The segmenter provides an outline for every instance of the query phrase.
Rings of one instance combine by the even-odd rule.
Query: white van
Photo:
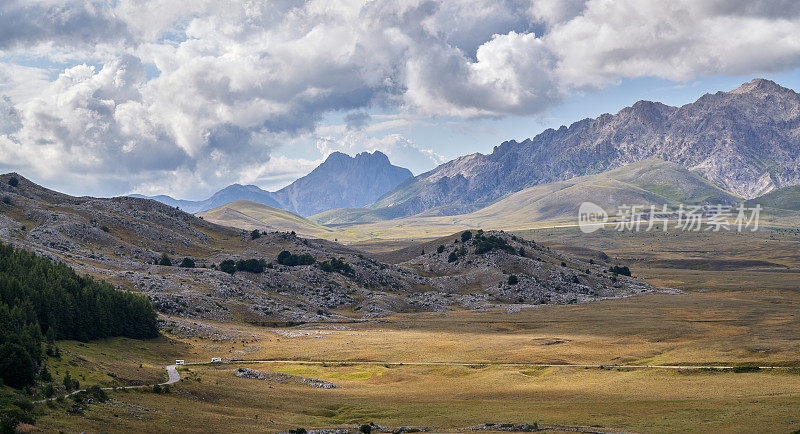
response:
[[[221,363],[222,361],[222,359],[218,357],[215,357],[211,359],[211,363]]]
[[[185,365],[185,361],[181,359],[177,359],[175,362],[176,365]]]

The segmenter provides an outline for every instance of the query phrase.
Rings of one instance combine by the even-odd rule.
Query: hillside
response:
[[[774,190],[768,193],[753,199],[747,201],[748,206],[759,204],[765,207],[781,210],[794,211],[800,211],[800,185],[796,185],[794,186],[789,186]]]
[[[524,229],[559,224],[573,224],[577,222],[578,207],[585,201],[596,203],[611,214],[624,205],[659,206],[663,205],[718,204],[735,205],[742,199],[714,185],[695,172],[691,172],[677,164],[651,158],[598,174],[573,178],[568,180],[534,186],[506,196],[494,203],[471,212],[448,215],[454,207],[438,207],[410,217],[383,220],[380,213],[386,210],[352,209],[334,210],[311,217],[315,221],[329,224],[338,231],[339,239],[434,237],[469,228],[489,228],[509,230]]]
[[[649,158],[657,158],[675,163],[697,173],[733,194],[746,198],[753,198],[777,188],[800,183],[800,95],[769,80],[756,79],[732,91],[704,95],[695,102],[679,107],[672,107],[657,102],[641,101],[612,115],[605,114],[595,119],[586,119],[558,129],[548,129],[535,137],[521,142],[509,141],[497,146],[490,155],[473,154],[450,161],[399,186],[372,205],[371,209],[392,209],[394,214],[413,215],[436,207],[458,205],[464,206],[492,202],[504,196],[533,186],[601,172]]]
[[[325,235],[329,234],[332,230],[288,211],[247,200],[239,200],[210,210],[198,213],[197,216],[221,225],[251,230],[253,229],[289,232],[293,231],[302,236],[326,238]]]
[[[613,280],[604,273],[607,264],[591,264],[499,232],[486,233],[494,247],[478,254],[476,240],[465,243],[453,240],[437,252],[427,252],[400,264],[379,262],[345,246],[330,241],[305,239],[285,231],[263,232],[253,240],[249,231],[225,227],[152,200],[127,197],[104,199],[68,196],[36,185],[17,174],[0,175],[0,241],[73,266],[79,272],[102,278],[119,287],[147,295],[159,311],[166,314],[219,321],[243,321],[280,324],[313,321],[338,321],[408,312],[488,308],[510,304],[563,303],[622,296],[651,289],[636,279]],[[509,288],[507,270],[519,274],[520,285]],[[443,249],[459,250],[455,261]],[[282,218],[296,224],[299,218],[284,214]],[[591,276],[571,278],[592,269]],[[281,213],[271,210],[273,217]]]

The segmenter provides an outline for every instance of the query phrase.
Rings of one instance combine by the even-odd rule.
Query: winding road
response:
[[[172,384],[180,381],[180,375],[177,369],[177,365],[166,365],[165,367],[168,377],[167,381],[158,384],[159,386]],[[150,385],[135,385],[133,386],[107,387],[100,388],[102,390],[129,389],[153,387]],[[37,404],[58,399],[61,395],[54,397],[31,402]],[[79,389],[62,396],[65,398],[78,393],[84,392],[88,389]]]

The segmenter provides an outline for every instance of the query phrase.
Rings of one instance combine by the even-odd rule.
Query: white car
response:
[[[185,365],[185,361],[181,359],[179,359],[175,361],[175,364],[178,365]]]
[[[211,363],[221,363],[222,361],[222,359],[218,357],[216,357],[211,359]]]

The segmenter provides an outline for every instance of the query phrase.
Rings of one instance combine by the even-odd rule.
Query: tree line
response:
[[[14,387],[21,387],[33,383],[42,361],[42,344],[45,334],[51,339],[72,339],[82,341],[117,336],[141,339],[158,336],[156,312],[148,299],[140,295],[116,290],[111,284],[88,277],[77,275],[72,268],[24,250],[0,243],[0,377],[5,384]]]

